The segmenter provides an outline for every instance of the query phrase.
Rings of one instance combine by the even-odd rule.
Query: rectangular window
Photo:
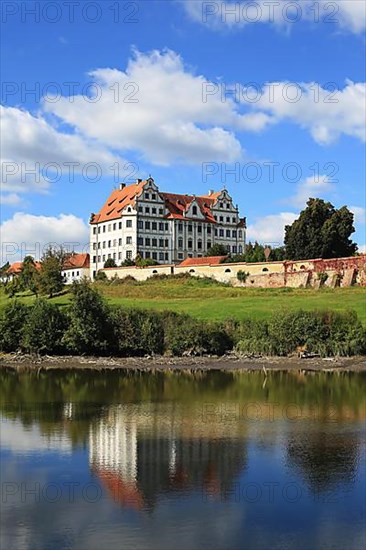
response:
[[[116,247],[117,245],[117,241],[115,238],[113,241],[113,247]]]
[[[111,230],[111,224],[108,224],[108,232],[112,231]]]
[[[164,253],[163,252],[159,252],[159,260],[164,260]]]
[[[107,232],[106,231],[106,226],[103,226],[103,233]]]
[[[157,211],[158,210],[154,207],[153,209],[152,207],[152,214],[155,215],[156,215]]]
[[[145,193],[144,196],[145,200],[149,200],[150,198],[150,197],[149,193]]]
[[[159,215],[161,215],[162,216],[164,212],[163,209],[164,208],[159,208]]]
[[[150,230],[150,223],[151,222],[147,221],[145,223],[145,230]]]
[[[111,240],[109,240],[108,243],[108,248],[111,248]]]
[[[230,223],[230,217],[226,217],[226,222],[229,223]]]
[[[223,222],[223,216],[220,216],[219,219],[220,222]]]
[[[182,223],[178,223],[178,230],[179,232],[183,232],[183,225]]]
[[[243,231],[239,230],[238,235],[241,240],[242,237],[242,232]]]
[[[230,230],[226,230],[226,237],[229,238],[230,238],[231,234]]]
[[[119,246],[122,246],[122,238],[119,238],[118,243]]]
[[[168,247],[169,245],[169,240],[167,239],[165,239],[165,247]]]
[[[180,238],[178,240],[178,248],[183,248],[183,240],[184,239]]]
[[[145,213],[148,214],[150,213],[150,208],[149,207],[145,207]]]
[[[158,239],[154,238],[152,240],[152,246],[155,247],[157,246],[157,240]]]
[[[152,254],[152,258],[155,260],[157,260],[157,252],[153,252]]]
[[[159,231],[163,231],[164,229],[164,225],[161,221],[159,224]]]
[[[127,236],[126,239],[126,244],[132,244],[132,238],[131,236]]]
[[[93,262],[95,265],[96,261],[96,256],[93,256]]]
[[[192,224],[188,224],[188,232],[192,232]]]
[[[118,259],[121,260],[122,258],[122,254],[120,251],[118,254]]]
[[[192,249],[193,244],[192,241],[193,240],[188,240],[188,248],[191,249]]]
[[[230,203],[227,203],[226,206],[227,209],[230,209]]]
[[[143,221],[141,220],[139,220],[137,225],[138,229],[143,229]]]
[[[235,238],[236,238],[237,234],[237,231],[236,230],[232,230],[232,237]]]
[[[116,230],[117,229],[117,225],[115,222],[113,225],[113,230]]]
[[[207,243],[207,249],[211,248],[211,243],[209,240]]]
[[[161,249],[164,245],[164,241],[161,237],[159,240],[159,246]]]
[[[165,253],[165,259],[166,261],[170,258],[169,257],[168,253]]]
[[[144,207],[140,206],[138,208],[139,213],[142,213],[143,212],[143,208]]]
[[[126,259],[132,259],[132,251],[130,250],[129,249],[126,253]]]
[[[93,243],[93,250],[96,250],[97,246],[97,243]]]
[[[121,229],[122,229],[122,222],[119,222],[118,224],[118,228]]]
[[[224,237],[224,230],[222,229],[219,230],[219,235],[220,237]]]
[[[106,261],[106,257],[104,254],[102,257],[102,261],[105,262]]]
[[[165,224],[165,230],[168,231],[169,229],[169,225],[167,221]]]
[[[109,260],[111,258],[111,254],[108,254],[107,257]]]
[[[132,220],[126,220],[126,227],[128,228],[132,228]]]
[[[101,230],[100,226],[99,228],[98,226],[98,234],[100,234]]]
[[[150,257],[151,256],[149,251],[146,251],[145,257],[147,258],[145,259],[149,259]]]
[[[146,238],[145,241],[145,246],[150,246],[150,238]]]
[[[101,256],[98,256],[98,262],[102,261],[101,260]]]
[[[211,226],[208,226],[207,229],[207,234],[211,234]]]
[[[143,245],[143,239],[142,237],[138,237],[137,242],[138,245]]]
[[[219,235],[218,234],[218,231],[215,227],[215,236]]]
[[[183,253],[178,253],[178,259],[183,259]]]
[[[104,241],[103,240],[102,244],[102,248],[106,248],[106,242]],[[100,248],[100,245],[101,243],[98,243],[98,247]]]
[[[153,199],[151,200],[156,200],[156,195],[154,192],[151,197]]]
[[[116,260],[116,253],[113,253],[113,259]]]
[[[232,217],[232,223],[236,223],[236,218],[234,217]]]
[[[152,222],[152,230],[157,230],[157,222]]]
[[[202,248],[202,242],[200,241],[198,241],[197,246],[200,251]]]
[[[96,234],[97,233],[97,229],[95,226],[93,229],[93,234]]]
[[[200,225],[198,225],[197,228],[198,233],[202,233],[202,226]]]
[[[243,250],[243,249],[242,245],[239,245],[238,250],[239,250],[239,254],[242,254]]]
[[[237,246],[235,245],[233,245],[232,250],[232,251],[235,255],[237,252]]]

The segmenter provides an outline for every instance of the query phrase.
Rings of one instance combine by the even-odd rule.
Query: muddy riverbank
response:
[[[15,353],[17,354],[4,354],[0,356],[0,368],[5,368],[23,371],[30,370],[84,369],[95,370],[102,370],[125,369],[133,371],[171,371],[180,370],[189,371],[212,370],[235,371],[241,370],[246,371],[256,371],[261,370],[266,371],[275,370],[290,371],[294,370],[309,371],[339,371],[360,372],[366,370],[366,357],[312,358],[284,357],[241,357],[233,355],[218,357],[142,357],[124,358],[69,356],[44,356],[40,357]]]

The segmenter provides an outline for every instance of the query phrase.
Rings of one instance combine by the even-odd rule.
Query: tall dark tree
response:
[[[39,282],[40,290],[41,294],[47,295],[51,298],[55,294],[61,291],[63,287],[62,266],[64,261],[65,255],[64,251],[55,249],[51,247],[47,249],[42,258],[42,265],[40,273]]]
[[[22,269],[19,278],[19,287],[23,290],[30,290],[32,293],[37,295],[39,290],[39,273],[36,267],[36,265],[32,256],[26,256],[23,261]]]
[[[205,255],[206,257],[219,256],[226,256],[228,255],[228,251],[226,247],[224,245],[220,244],[217,243],[208,249]]]
[[[289,260],[321,258],[330,258],[351,256],[357,252],[357,245],[350,240],[350,236],[355,230],[353,226],[353,213],[345,206],[337,210],[330,202],[325,202],[324,200],[311,198],[307,203],[307,207],[301,212],[298,219],[294,221],[292,225],[285,226],[285,237],[286,255]]]

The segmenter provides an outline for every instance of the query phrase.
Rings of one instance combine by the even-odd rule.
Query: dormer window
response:
[[[220,209],[221,208],[223,208],[223,204],[221,201],[219,204]]]
[[[151,198],[153,199],[151,200],[156,200],[156,194],[153,193]]]
[[[192,213],[195,217],[197,214],[197,206],[193,206],[192,209]]]
[[[145,193],[144,196],[145,200],[149,200],[150,198],[150,194],[149,193]]]

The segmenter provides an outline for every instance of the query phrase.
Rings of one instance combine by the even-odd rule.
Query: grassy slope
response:
[[[99,286],[110,304],[131,307],[151,308],[161,310],[167,309],[188,313],[200,318],[221,320],[230,317],[241,319],[246,317],[265,318],[278,309],[294,310],[301,309],[313,310],[318,309],[330,309],[338,311],[349,309],[354,309],[366,327],[366,289],[360,287],[316,290],[310,289],[248,289],[227,287],[207,280],[181,280],[151,280],[144,283],[123,284],[111,286],[103,285]],[[69,294],[65,293],[52,300],[62,306],[67,304],[69,300]],[[8,299],[1,291],[0,296],[0,308],[4,307]],[[26,295],[20,298],[30,304],[34,298]]]

